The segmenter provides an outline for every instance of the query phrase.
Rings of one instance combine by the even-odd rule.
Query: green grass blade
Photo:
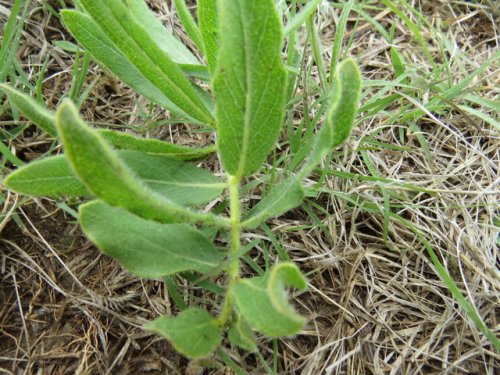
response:
[[[321,2],[323,0],[311,0],[305,5],[303,9],[290,20],[288,22],[284,28],[283,33],[286,38],[295,31],[305,23],[308,18],[313,14],[317,7]]]
[[[282,123],[285,101],[286,71],[281,58],[282,39],[281,34],[281,21],[277,14],[273,0],[254,1],[234,0],[220,0],[217,4],[219,12],[220,34],[220,45],[217,70],[214,80],[214,91],[217,98],[216,111],[219,132],[218,145],[222,164],[229,174],[240,177],[248,175],[259,169],[268,154],[274,146]]]
[[[343,41],[345,34],[347,21],[350,13],[355,2],[354,0],[350,0],[344,7],[337,25],[334,38],[334,43],[332,49],[332,53],[330,69],[330,77],[329,81],[332,82],[336,69],[337,63],[339,59]]]

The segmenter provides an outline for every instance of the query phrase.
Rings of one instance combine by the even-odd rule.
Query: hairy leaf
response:
[[[200,31],[189,10],[186,4],[185,0],[173,0],[175,7],[176,12],[187,34],[201,52],[204,52],[204,48],[202,37]]]
[[[127,167],[148,187],[156,193],[181,205],[195,206],[209,202],[221,194],[226,185],[220,180],[209,172],[186,163],[161,155],[152,155],[134,151],[121,151],[117,154]],[[5,179],[4,184],[13,190],[27,195],[56,197],[65,196],[89,196],[93,195],[80,180],[72,169],[65,154],[32,162],[16,170]]]
[[[195,121],[196,120],[187,114],[175,104],[169,98],[156,84],[155,80],[148,78],[133,64],[126,57],[113,43],[90,16],[80,12],[72,10],[63,10],[61,14],[67,28],[83,47],[88,50],[97,61],[112,72],[126,84],[132,88],[139,94],[174,113]]]
[[[228,336],[229,340],[232,344],[249,351],[257,351],[257,346],[255,341],[255,337],[248,323],[241,317],[239,317],[232,322],[228,331]]]
[[[9,100],[22,112],[22,114],[41,129],[52,136],[57,136],[57,133],[54,122],[54,115],[42,105],[35,101],[33,98],[26,94],[5,84],[0,84],[0,90],[5,92],[8,96]]]
[[[220,344],[222,337],[221,329],[218,326],[216,321],[207,311],[197,308],[191,308],[182,312],[177,317],[163,316],[144,326],[145,329],[157,332],[169,340],[177,351],[191,358],[202,358],[211,354]]]
[[[239,311],[242,315],[249,323],[252,328],[261,332],[268,336],[275,337],[297,334],[305,324],[305,319],[295,312],[294,308],[289,303],[287,293],[285,288],[288,284],[302,290],[307,288],[307,281],[295,264],[291,263],[282,263],[273,267],[268,275],[256,277],[248,279],[241,279],[237,281],[234,290],[235,301]]]
[[[166,29],[155,15],[149,8],[144,0],[126,0],[128,7],[133,15],[145,28],[151,37],[162,50],[169,55],[173,61],[179,64],[188,64],[193,65],[200,64],[196,57],[192,54],[184,44],[177,39]]]
[[[136,137],[122,132],[113,131],[108,129],[98,130],[100,135],[115,147],[120,149],[140,151],[152,154],[159,154],[167,156],[173,159],[184,160],[194,160],[202,158],[216,151],[215,146],[211,146],[202,148],[195,148],[174,144],[168,142],[155,139],[148,139]]]
[[[303,172],[308,172],[318,164],[324,156],[330,152],[332,148],[336,147],[346,140],[352,130],[361,94],[362,78],[359,70],[356,64],[352,59],[347,59],[339,66],[333,81],[332,95],[332,102],[329,110],[327,114],[326,122],[322,129],[314,138],[310,155]]]
[[[191,83],[183,74],[179,67],[155,42],[147,31],[133,16],[121,0],[80,0],[86,11],[118,48],[138,70],[157,87],[176,105],[191,117],[203,123],[214,124],[214,118]]]
[[[106,254],[114,258],[128,271],[140,277],[147,278],[157,278],[179,272],[191,270],[203,273],[210,272],[219,266],[223,258],[211,242],[197,230],[186,224],[163,224],[143,219],[121,208],[113,207],[101,201],[93,201],[80,206],[79,213],[79,220],[85,235],[93,242]]]
[[[70,166],[65,156],[61,155],[32,162],[18,169],[7,176],[3,182],[5,186],[12,190],[26,195],[55,197],[66,196],[88,196],[91,194],[75,175]]]
[[[213,73],[216,65],[217,49],[217,23],[216,0],[198,0],[197,4],[198,6],[198,21],[201,34],[203,41],[205,54],[210,72]]]
[[[290,210],[300,205],[304,198],[304,193],[300,178],[296,176],[293,176],[282,182],[273,188],[269,194],[250,210],[243,225],[249,228],[256,228],[261,223],[270,218],[277,216]]]
[[[285,101],[286,72],[281,59],[282,32],[280,19],[277,14],[273,0],[250,1],[242,0],[219,0],[217,4],[219,19],[219,52],[214,82],[214,93],[217,98],[216,113],[219,133],[218,144],[222,164],[229,174],[239,177],[246,176],[258,170],[275,143],[282,124]]]
[[[204,222],[208,224],[226,224],[221,219],[213,215],[192,211],[156,193],[139,180],[138,176],[125,164],[97,132],[91,129],[79,118],[75,106],[69,101],[65,100],[58,110],[56,117],[56,123],[66,155],[74,171],[91,192],[111,205],[125,208],[134,213],[147,219],[155,220],[163,222]]]

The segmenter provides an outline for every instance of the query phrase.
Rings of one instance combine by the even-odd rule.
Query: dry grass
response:
[[[431,244],[457,284],[489,326],[498,333],[500,284],[498,243],[500,139],[498,131],[452,106],[442,113],[426,113],[418,122],[421,132],[411,131],[406,123],[388,122],[393,112],[384,111],[361,122],[347,145],[335,155],[326,170],[336,169],[362,176],[371,176],[374,168],[379,177],[394,181],[386,184],[372,179],[326,177],[316,200],[308,199],[322,225],[316,225],[305,209],[269,222],[272,233],[310,278],[310,290],[297,297],[297,308],[310,318],[306,329],[297,337],[278,341],[276,352],[271,341],[261,337],[259,346],[263,355],[272,365],[273,353],[278,353],[278,374],[495,374],[500,365],[500,355],[454,301],[445,284],[441,281],[424,247],[411,228],[387,215],[387,210],[411,223]],[[73,218],[48,199],[27,199],[6,191],[2,211],[9,219],[1,229],[0,303],[0,374],[231,374],[225,366],[205,371],[176,354],[164,340],[140,330],[141,323],[158,315],[177,312],[163,283],[136,279],[100,253],[83,237]],[[497,14],[484,5],[470,8],[460,1],[424,1],[423,14],[453,45],[448,48],[467,57],[451,61],[450,70],[457,83],[498,50]],[[50,46],[52,41],[70,37],[48,12],[36,11],[30,17],[18,55],[31,78],[49,57],[49,68],[43,86],[48,106],[54,105],[71,80],[72,56]],[[133,94],[127,88],[107,78],[97,66],[91,65],[88,81],[99,78],[82,111],[89,121],[134,125],[140,123]],[[353,37],[348,53],[358,59],[365,79],[394,79],[388,44],[369,24],[353,15],[348,24],[348,38]],[[398,22],[394,43],[419,76],[432,69],[406,28]],[[32,160],[47,151],[51,144],[47,137],[30,128],[10,146],[22,160]],[[481,97],[498,101],[499,87],[498,64],[493,64],[472,85]],[[327,57],[339,11],[323,6],[320,19],[321,35]],[[254,355],[229,348],[226,352],[249,374],[265,374],[262,364]],[[189,302],[200,303],[206,292],[179,278],[180,288]],[[153,136],[186,141],[186,130],[165,126],[151,131]],[[246,233],[244,241],[260,238],[273,257],[277,254],[266,232]],[[389,11],[371,14],[388,28],[396,18]],[[440,56],[438,44],[430,30],[423,29],[433,56]],[[167,24],[178,26],[173,16],[166,14],[166,2],[154,1]],[[405,99],[417,107],[426,102],[425,88],[419,97]],[[400,146],[392,149],[365,142],[370,134],[377,143]],[[210,142],[200,133],[189,139],[201,145]],[[260,263],[262,248],[249,253]],[[418,135],[423,134],[429,150],[423,147]],[[365,91],[367,101],[378,89]],[[216,310],[218,301],[206,303]],[[1,118],[6,126],[11,119]],[[5,8],[10,1],[0,1]],[[314,202],[325,210],[315,209]]]

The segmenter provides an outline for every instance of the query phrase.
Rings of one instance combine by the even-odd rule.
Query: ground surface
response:
[[[226,346],[223,361],[217,360],[218,368],[202,370],[175,353],[167,342],[140,329],[144,320],[178,311],[163,282],[139,280],[122,270],[114,261],[99,253],[82,234],[71,213],[71,202],[27,198],[3,189],[0,228],[0,374],[232,374],[236,364],[247,374],[263,374],[273,369],[278,374],[492,374],[500,367],[500,355],[458,304],[439,275],[424,245],[431,247],[461,291],[490,328],[498,332],[500,287],[498,234],[500,189],[498,112],[499,76],[498,60],[487,61],[498,52],[498,11],[490,2],[440,1],[411,1],[418,14],[397,6],[419,29],[421,42],[406,23],[380,1],[363,1],[365,14],[353,12],[349,17],[342,56],[352,56],[359,62],[366,84],[358,124],[350,140],[307,181],[312,189],[304,206],[270,222],[264,229],[244,235],[244,244],[254,243],[250,256],[262,266],[265,253],[273,260],[287,253],[310,278],[310,290],[296,297],[296,306],[310,321],[297,337],[275,341],[259,338],[259,356]],[[92,86],[82,108],[82,116],[98,126],[147,128],[146,136],[205,146],[212,141],[210,134],[192,132],[196,128],[160,125],[167,114],[154,107],[148,115],[142,100],[91,62],[83,89]],[[17,53],[19,68],[32,83],[41,78],[44,101],[52,110],[72,86],[73,55],[53,46],[54,41],[71,39],[50,9],[59,10],[62,1],[33,2]],[[26,162],[58,150],[52,139],[31,126],[14,137],[1,136],[14,155]],[[316,23],[324,59],[328,61],[341,10],[322,2]],[[297,84],[292,129],[296,129],[316,114],[314,82]],[[215,297],[179,277],[179,291],[191,305]],[[168,2],[152,0],[151,4],[165,23],[182,33]],[[391,44],[404,59],[408,78],[395,85],[396,74],[391,59]],[[431,101],[476,72],[459,90],[459,95],[443,100],[440,108],[429,108]],[[313,81],[318,75],[308,46],[301,65]],[[9,107],[4,103],[0,123],[5,131],[17,128]],[[0,26],[6,21],[12,0],[0,0]],[[293,155],[284,132],[279,155],[289,161]],[[204,163],[216,172],[221,171],[214,156]],[[4,175],[15,166],[3,159]],[[393,32],[392,45],[381,33]],[[423,113],[414,117],[405,115],[419,108]],[[206,304],[217,310],[218,300]],[[252,273],[251,267],[245,264],[243,272]]]

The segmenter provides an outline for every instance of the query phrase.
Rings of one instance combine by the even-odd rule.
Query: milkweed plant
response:
[[[256,350],[255,331],[269,337],[291,336],[300,332],[306,321],[289,302],[288,287],[305,290],[309,282],[293,262],[276,263],[263,275],[252,277],[240,274],[240,260],[243,254],[241,236],[244,231],[254,230],[267,220],[299,206],[304,198],[303,181],[332,149],[341,144],[350,135],[361,94],[361,75],[354,61],[348,58],[338,66],[329,88],[328,109],[322,126],[311,140],[304,160],[297,170],[277,184],[251,208],[244,208],[240,199],[240,185],[260,170],[278,140],[287,104],[287,68],[282,59],[284,39],[282,22],[274,0],[197,0],[197,23],[191,18],[183,1],[175,0],[176,6],[187,33],[205,58],[205,66],[157,20],[143,0],[77,0],[75,10],[62,10],[63,23],[78,42],[94,59],[141,95],[186,122],[212,127],[217,143],[203,148],[191,148],[153,139],[145,139],[105,129],[93,129],[80,118],[76,106],[66,98],[54,114],[24,93],[3,83],[0,88],[23,114],[44,131],[60,140],[64,153],[32,162],[11,173],[3,184],[13,191],[33,196],[62,197],[80,197],[79,222],[84,233],[104,253],[114,258],[129,272],[142,278],[157,279],[188,272],[224,283],[224,294],[213,312],[196,306],[187,308],[175,316],[160,316],[143,327],[162,335],[181,353],[190,358],[206,358],[219,347],[225,334],[231,344],[250,351]],[[224,173],[222,178],[190,163],[216,152]],[[228,201],[228,212],[220,215],[199,208],[224,194]],[[222,249],[207,236],[207,227],[226,237],[228,247]]]

